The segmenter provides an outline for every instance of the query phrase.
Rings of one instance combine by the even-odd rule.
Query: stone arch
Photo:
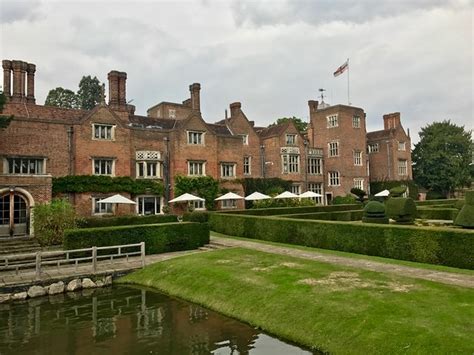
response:
[[[29,218],[28,224],[28,228],[27,232],[30,236],[34,236],[33,219],[34,221],[34,210],[35,202],[33,197],[30,192],[22,188],[18,187],[12,187],[14,188],[6,187],[8,188],[4,188],[0,189],[0,196],[1,196],[12,191],[26,200],[28,209],[28,220]]]

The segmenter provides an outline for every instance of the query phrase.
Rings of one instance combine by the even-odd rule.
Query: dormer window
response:
[[[296,143],[296,134],[286,134],[286,145],[295,145]]]
[[[100,140],[114,140],[115,136],[115,127],[114,125],[106,124],[100,124],[94,123],[93,126],[93,139]]]
[[[197,145],[204,145],[204,134],[203,132],[191,131],[187,131],[187,140],[188,144]]]

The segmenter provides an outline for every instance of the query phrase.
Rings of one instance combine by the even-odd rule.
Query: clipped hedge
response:
[[[442,200],[433,200],[417,201],[414,203],[418,206],[423,206],[442,205],[449,205],[454,206],[458,200],[456,199],[444,199]]]
[[[248,215],[269,216],[299,214],[309,213],[326,212],[338,211],[353,210],[361,209],[362,211],[363,205],[361,204],[348,204],[344,205],[319,206],[288,207],[269,208],[263,209],[236,210],[226,211],[219,211],[219,213],[240,214]]]
[[[300,219],[278,218],[273,218],[215,213],[210,215],[210,220],[211,229],[217,232],[235,236],[335,250],[405,260],[463,268],[474,269],[474,232],[460,229],[373,224],[352,222],[341,223],[332,221],[305,221]]]
[[[155,224],[177,222],[177,215],[152,215],[146,216],[128,215],[126,216],[104,217],[96,217],[82,218],[78,223],[78,228],[85,228],[108,227],[113,226],[136,225]]]
[[[306,219],[311,220],[321,220],[344,221],[357,221],[362,219],[363,210],[349,210],[347,211],[343,211],[321,212],[314,213],[296,214],[280,215],[277,217],[284,218]]]
[[[65,249],[78,249],[83,248],[130,244],[145,242],[145,248],[146,254],[154,254],[175,251],[195,249],[205,244],[209,243],[209,227],[207,223],[201,223],[183,222],[181,223],[151,224],[146,225],[126,226],[119,226],[99,228],[91,228],[68,230],[65,234],[63,245]]]
[[[454,220],[459,212],[459,210],[454,208],[428,208],[424,207],[426,208],[417,208],[417,214],[418,218],[434,220]]]
[[[203,211],[194,211],[192,212],[188,212],[184,213],[183,217],[183,221],[195,222],[204,223],[208,222],[209,216],[209,212]]]

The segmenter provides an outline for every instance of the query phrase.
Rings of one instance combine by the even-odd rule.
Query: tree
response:
[[[79,108],[78,102],[78,98],[76,94],[72,91],[68,89],[65,89],[61,87],[57,87],[57,88],[50,90],[46,99],[45,104],[47,106],[54,106],[64,108]]]
[[[304,132],[307,130],[308,123],[303,121],[301,118],[298,118],[294,116],[292,117],[284,117],[277,119],[276,123],[270,124],[269,127],[281,124],[286,123],[289,121],[292,121],[295,125],[299,132],[303,133]]]
[[[79,84],[79,89],[77,93],[78,104],[81,109],[91,110],[100,102],[102,90],[102,85],[95,75],[93,79],[90,75],[88,76],[83,76]]]
[[[413,172],[415,181],[420,185],[428,189],[439,192],[446,196],[456,188],[468,185],[470,182],[470,178],[471,148],[472,143],[471,136],[471,131],[465,131],[464,127],[455,125],[448,120],[441,122],[435,122],[422,128],[419,134],[420,140],[415,146],[413,153]]]

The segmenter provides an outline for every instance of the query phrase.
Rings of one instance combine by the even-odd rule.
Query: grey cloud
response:
[[[296,22],[303,22],[313,25],[318,25],[335,21],[354,23],[363,23],[378,18],[394,16],[420,9],[430,9],[436,7],[449,5],[449,1],[443,0],[372,0],[350,1],[320,0],[316,1],[312,0],[301,0],[297,1],[293,0],[269,1],[235,0],[232,5],[234,19],[237,25],[241,26],[246,24],[258,26],[281,24],[292,24]]]
[[[39,0],[4,0],[0,2],[0,23],[5,24],[12,23],[16,21],[25,20],[30,20],[34,19],[38,16],[39,12],[38,11],[41,4]]]

